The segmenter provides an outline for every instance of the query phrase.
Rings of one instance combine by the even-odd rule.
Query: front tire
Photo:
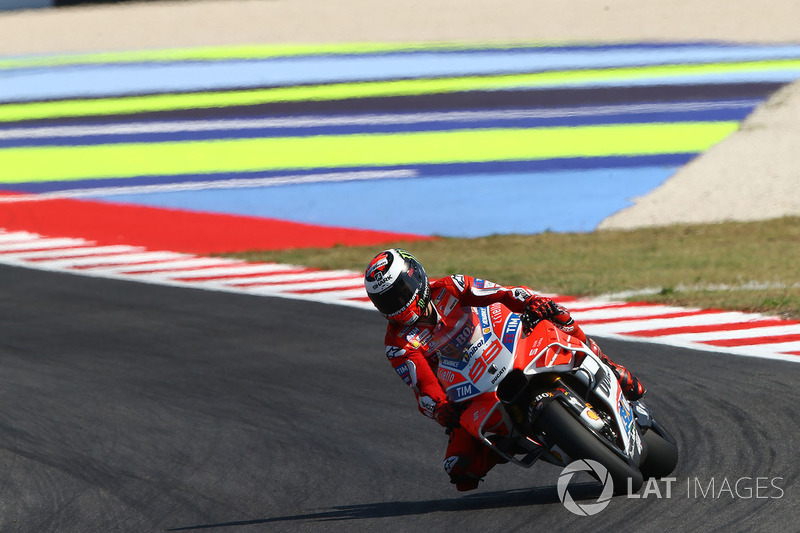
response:
[[[643,476],[639,469],[633,467],[612,451],[600,441],[598,436],[591,432],[557,401],[552,401],[547,405],[536,419],[535,423],[545,434],[548,444],[556,444],[568,454],[572,460],[587,459],[596,461],[606,467],[614,483],[614,494],[624,494],[629,488],[632,493],[638,492],[643,483]]]
[[[646,446],[646,455],[640,467],[640,469],[645,478],[661,478],[670,475],[677,465],[679,456],[677,444],[673,438],[666,431],[664,436],[658,434],[655,430],[651,428],[644,434],[643,439]]]

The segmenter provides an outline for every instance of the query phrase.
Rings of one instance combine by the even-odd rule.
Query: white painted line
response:
[[[755,320],[752,315],[748,315],[736,312],[721,312],[717,313],[706,313],[694,314],[687,316],[668,318],[659,318],[640,320],[630,320],[614,324],[608,324],[609,327],[613,328],[620,333],[631,333],[633,332],[697,326],[705,326],[720,325],[743,322],[750,320]]]
[[[226,264],[216,264],[210,263],[205,266],[198,264],[187,268],[173,269],[165,269],[152,275],[148,273],[147,275],[153,277],[161,277],[180,281],[184,278],[215,276],[255,274],[262,273],[266,274],[270,272],[281,271],[286,269],[286,265],[274,264],[257,264],[240,261]]]
[[[169,273],[186,271],[191,272],[195,272],[204,267],[213,267],[232,264],[233,262],[214,258],[204,258],[183,254],[179,254],[176,259],[149,264],[139,264],[123,265],[116,267],[98,269],[98,271],[103,271],[109,273],[125,274],[138,277],[141,276],[148,276],[155,279],[165,272]]]
[[[157,261],[174,258],[175,254],[168,252],[139,252],[137,253],[129,253],[67,258],[61,259],[54,259],[48,262],[51,267],[58,268],[71,268],[90,267],[93,265],[107,265],[112,264],[129,265],[151,261]]]
[[[664,336],[688,341],[701,342],[705,342],[719,340],[752,338],[774,336],[778,339],[784,335],[796,335],[800,334],[800,325],[793,324],[789,325],[762,327],[758,327],[740,330],[720,330],[711,332],[695,333],[683,333]]]
[[[124,245],[111,245],[109,246],[89,246],[70,248],[65,248],[37,251],[9,252],[5,254],[6,257],[11,256],[17,259],[33,260],[46,259],[50,258],[57,259],[88,255],[93,255],[97,256],[107,254],[144,252],[143,248]]]
[[[29,241],[33,241],[42,239],[42,237],[36,234],[25,232],[16,232],[10,233],[4,232],[0,232],[0,243],[16,242]]]
[[[233,119],[143,122],[123,124],[7,128],[0,130],[0,139],[5,140],[141,134],[274,129],[313,127],[403,125],[437,122],[468,122],[494,120],[509,120],[628,114],[698,111],[721,109],[747,109],[753,107],[759,100],[744,100],[677,102],[659,102],[653,103],[508,110],[398,113],[354,115],[312,115],[282,118]]]
[[[698,310],[691,309],[654,305],[643,306],[639,305],[628,307],[613,307],[613,308],[582,311],[577,310],[573,312],[571,306],[567,305],[576,320],[587,321],[617,319],[654,316]]]
[[[596,328],[588,326],[583,328],[587,335],[607,338],[624,341],[634,341],[649,344],[658,344],[698,351],[729,354],[754,358],[779,360],[796,363],[800,363],[800,356],[785,353],[793,350],[783,348],[787,345],[782,345],[779,351],[773,348],[756,345],[733,347],[721,347],[708,344],[657,337],[635,337],[603,331],[603,328]]]
[[[335,280],[325,281],[310,281],[278,285],[273,285],[266,287],[254,287],[253,290],[259,292],[282,293],[289,292],[297,294],[302,293],[302,291],[322,291],[327,289],[343,287],[352,288],[360,285],[363,294],[363,279],[354,277]]]
[[[330,271],[300,271],[294,274],[279,274],[249,277],[229,277],[223,280],[217,280],[227,285],[247,287],[265,286],[279,284],[319,280],[320,279],[355,278],[356,274],[351,271],[335,270]],[[299,269],[305,269],[305,267],[296,267]]]
[[[685,327],[731,323],[745,320],[741,314],[735,313],[699,313],[686,316],[667,318],[644,318],[640,320],[633,319],[597,324],[591,324],[595,327],[602,328],[609,332],[624,334],[634,332],[679,327]],[[585,321],[579,312],[571,313],[580,324]]]
[[[290,175],[197,181],[190,181],[159,184],[70,189],[38,194],[25,194],[9,196],[0,196],[0,203],[12,203],[36,201],[44,201],[56,199],[133,194],[148,194],[162,192],[176,192],[221,189],[258,188],[296,184],[340,182],[351,181],[368,181],[386,179],[412,178],[418,176],[418,171],[411,169],[401,169],[399,170],[382,170]]]
[[[334,304],[343,304],[346,299],[361,296],[365,296],[365,291],[362,287],[361,289],[349,289],[337,291],[331,291],[303,294],[302,296],[310,300],[324,302]],[[374,309],[370,303],[369,305],[369,309]],[[264,295],[268,295],[270,293],[264,293]]]
[[[760,348],[765,351],[781,353],[796,352],[800,352],[800,341],[793,341],[789,342],[768,343],[756,345],[756,347]],[[753,347],[752,345],[746,345],[747,349]],[[793,357],[800,359],[799,355],[793,355]]]
[[[44,238],[42,239],[33,239],[16,242],[12,242],[0,244],[0,253],[6,252],[52,248],[65,248],[78,246],[86,242],[80,239],[62,238]]]

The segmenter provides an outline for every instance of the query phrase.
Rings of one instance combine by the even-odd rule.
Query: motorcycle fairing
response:
[[[613,417],[623,452],[614,451],[638,465],[642,450],[641,436],[632,410],[610,370],[584,343],[562,331],[549,321],[541,321],[529,335],[524,335],[517,316],[499,303],[485,308],[459,308],[464,315],[458,318],[461,323],[472,325],[470,339],[453,337],[464,350],[458,359],[446,357],[440,349],[437,375],[450,399],[460,402],[471,400],[459,422],[464,428],[504,457],[523,466],[531,466],[539,456],[552,461],[560,461],[565,456],[556,454],[548,459],[549,452],[540,443],[519,433],[497,396],[497,387],[504,377],[516,368],[529,377],[540,374],[574,373],[578,379],[583,379]],[[565,392],[552,400],[560,401],[569,407],[588,429],[598,431],[597,416],[588,404],[575,405],[576,395]],[[515,458],[513,453],[506,453],[497,448],[496,441],[513,438],[529,453],[521,460]]]

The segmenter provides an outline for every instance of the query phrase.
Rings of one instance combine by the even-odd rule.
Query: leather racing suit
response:
[[[449,277],[430,280],[431,300],[438,315],[435,325],[417,324],[410,326],[389,322],[385,338],[386,356],[397,373],[414,391],[420,412],[429,418],[436,418],[437,409],[449,403],[444,387],[437,377],[437,369],[442,358],[460,360],[463,356],[475,327],[481,323],[472,308],[483,307],[499,302],[513,312],[521,314],[529,298],[536,296],[530,288],[524,286],[506,287],[484,280],[462,275],[454,275]],[[502,458],[462,428],[456,427],[449,431],[449,440],[445,456],[444,468],[459,491],[473,490],[479,482]],[[572,320],[567,310],[557,305],[559,314],[549,319],[559,328],[584,342],[603,359],[627,373],[623,366],[612,363]]]

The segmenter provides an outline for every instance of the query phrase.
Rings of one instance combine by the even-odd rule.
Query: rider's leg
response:
[[[451,431],[444,461],[444,467],[451,479],[451,483],[455,484],[458,491],[467,491],[476,489],[482,479],[497,463],[500,457],[489,448],[480,442],[462,428],[457,428]]]

